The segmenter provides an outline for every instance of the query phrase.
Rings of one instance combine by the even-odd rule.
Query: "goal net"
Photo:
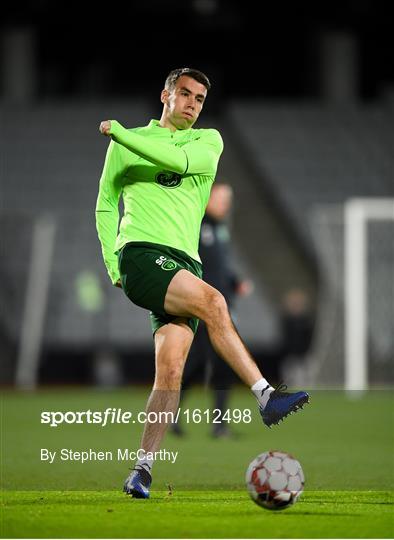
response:
[[[370,386],[390,385],[394,383],[394,198],[356,198],[348,200],[344,205],[326,205],[315,208],[312,218],[312,230],[321,265],[321,283],[316,338],[313,353],[310,360],[310,370],[312,383],[344,387],[350,391],[364,390]]]

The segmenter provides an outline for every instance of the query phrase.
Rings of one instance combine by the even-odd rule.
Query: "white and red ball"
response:
[[[301,465],[294,457],[287,453],[279,451],[268,451],[257,456],[250,464],[246,473],[246,483],[249,494],[255,503],[265,508],[273,510],[280,510],[294,504],[298,499],[303,491],[305,480],[304,474]]]

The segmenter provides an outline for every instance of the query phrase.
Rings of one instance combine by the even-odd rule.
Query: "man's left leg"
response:
[[[136,464],[135,468],[126,480],[124,486],[124,491],[136,498],[148,498],[151,481],[151,470],[153,463],[152,454],[159,450],[161,442],[168,427],[172,422],[178,407],[183,369],[194,337],[193,332],[187,323],[186,319],[175,319],[174,321],[163,326],[155,332],[155,356],[156,368],[154,385],[146,407],[147,420],[144,429],[140,447],[142,455]],[[169,413],[162,414],[160,419],[160,413]]]
[[[309,396],[307,392],[302,391],[290,393],[284,392],[288,386],[280,384],[275,390],[263,376],[252,356],[240,337],[232,321],[225,299],[221,293],[191,273],[182,269],[172,278],[166,293],[164,306],[167,313],[177,316],[188,317],[195,317],[205,322],[210,340],[213,347],[220,357],[224,359],[237,374],[245,384],[249,386],[259,402],[259,410],[265,424],[269,427],[282,421],[285,417],[303,407],[305,403],[309,402]]]
[[[216,438],[221,437],[235,437],[234,433],[230,428],[230,423],[223,419],[229,408],[231,386],[238,382],[234,372],[227,363],[222,360],[213,349],[211,344],[204,324],[203,325],[206,336],[207,347],[210,347],[211,371],[210,385],[213,393],[213,408],[215,411],[215,417],[218,421],[212,425],[212,436]]]

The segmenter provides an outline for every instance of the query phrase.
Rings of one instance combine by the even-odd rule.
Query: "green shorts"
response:
[[[179,270],[185,269],[202,279],[202,265],[184,252],[174,248],[158,244],[145,242],[130,242],[121,248],[118,257],[118,261],[122,287],[128,298],[135,304],[149,310],[153,334],[162,326],[172,321],[178,317],[166,313],[164,309],[164,303],[167,290],[172,279]],[[188,323],[193,332],[197,331],[199,319],[195,318],[189,318]]]

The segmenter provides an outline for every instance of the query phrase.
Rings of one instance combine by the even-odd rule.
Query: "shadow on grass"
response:
[[[340,517],[360,517],[364,515],[365,514],[359,513],[354,513],[336,512],[332,512],[310,511],[299,511],[297,512],[289,512],[285,513],[285,512],[281,513],[281,515],[304,516],[308,515],[311,516],[328,516],[333,517],[331,516]]]
[[[383,505],[394,506],[394,502],[386,501],[373,501],[351,500],[346,504],[368,505]],[[343,505],[344,503],[345,502],[341,501],[336,502],[329,499],[323,500],[325,499],[310,499],[308,500],[302,500],[303,505],[304,504],[328,504],[332,505],[334,504]]]

